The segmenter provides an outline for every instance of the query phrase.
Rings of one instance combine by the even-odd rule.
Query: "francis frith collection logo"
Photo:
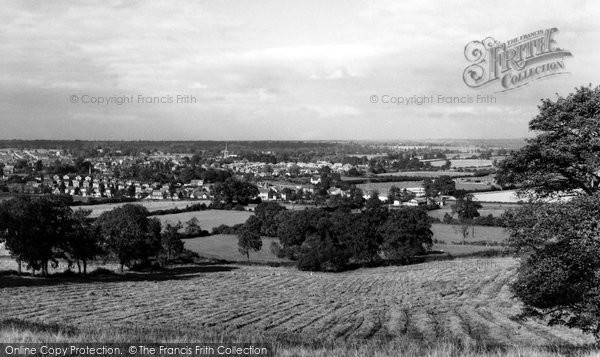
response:
[[[497,92],[512,90],[527,85],[533,81],[555,75],[566,73],[564,59],[573,55],[569,51],[558,47],[554,37],[558,32],[557,28],[536,31],[516,37],[508,41],[501,43],[490,37],[480,41],[472,41],[465,46],[464,53],[466,59],[471,63],[463,72],[463,80],[467,86],[475,88],[494,83],[500,87]]]

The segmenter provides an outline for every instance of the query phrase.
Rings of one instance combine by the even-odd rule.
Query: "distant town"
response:
[[[494,191],[502,188],[495,180],[495,166],[521,141],[509,142],[411,142],[407,143],[329,142],[210,142],[202,145],[143,142],[47,142],[6,141],[0,149],[0,197],[10,197],[14,195],[67,195],[72,197],[74,202],[98,202],[124,199],[147,200],[215,200],[214,185],[229,178],[254,185],[259,191],[254,200],[325,204],[332,196],[349,197],[358,193],[367,198],[376,194],[380,200],[391,205],[443,205],[446,198],[426,195],[423,180],[444,176],[450,176],[458,189],[477,192]],[[169,146],[190,152],[170,151]]]

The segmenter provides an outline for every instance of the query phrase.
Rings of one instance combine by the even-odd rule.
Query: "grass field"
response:
[[[209,258],[221,259],[231,261],[246,261],[247,257],[239,253],[237,246],[238,239],[236,235],[212,235],[212,236],[189,239],[185,239],[185,248],[193,251],[204,257]],[[250,252],[250,260],[254,262],[279,262],[288,261],[285,259],[280,259],[270,252],[270,244],[278,239],[274,238],[262,237],[263,247],[259,252]]]
[[[455,168],[476,167],[485,167],[492,166],[492,160],[476,159],[451,159],[451,167]]]
[[[395,186],[401,189],[408,188],[422,187],[422,181],[405,181],[401,182],[381,182],[383,183],[378,182],[358,184],[357,183],[356,187],[361,189],[366,195],[368,193],[372,190],[377,190],[381,198],[382,197],[387,197],[389,190],[391,186]]]
[[[426,177],[430,177],[449,176],[453,177],[468,176],[472,176],[474,173],[467,172],[445,171],[400,171],[398,172],[394,172],[378,174],[377,176],[405,176]]]
[[[238,240],[236,235],[224,235],[218,235],[188,239],[185,240],[185,247],[197,253],[201,256],[208,258],[220,259],[234,262],[247,260],[246,256],[241,255],[238,250],[237,245]],[[502,246],[494,246],[466,245],[449,244],[452,242],[458,242],[463,239],[457,233],[448,231],[444,225],[439,225],[440,227],[434,227],[434,237],[445,242],[433,245],[432,249],[437,250],[441,250],[454,256],[460,256],[493,249],[502,250]],[[288,260],[280,259],[270,252],[270,246],[273,241],[279,241],[275,238],[263,237],[263,248],[258,252],[250,252],[250,260],[254,262],[284,262]],[[478,236],[478,230],[485,228],[496,228],[494,227],[476,227],[476,240],[501,241],[499,237],[488,236],[489,239],[483,239],[483,236]],[[450,237],[449,232],[454,235]]]
[[[500,203],[482,203],[482,208],[477,210],[482,217],[492,214],[495,217],[500,217],[507,209],[520,207],[520,204]],[[428,216],[439,218],[441,221],[446,213],[452,215],[451,203],[444,207],[434,210],[428,211]]]
[[[147,208],[150,212],[158,210],[163,210],[177,208],[184,208],[189,205],[204,203],[208,205],[211,202],[207,200],[195,200],[191,201],[187,200],[172,200],[165,200],[151,201],[145,200],[143,201],[137,201],[131,203],[141,205]],[[97,217],[101,214],[105,212],[124,205],[128,203],[112,203],[108,204],[89,205],[81,206],[74,206],[71,208],[75,210],[79,208],[90,210],[92,210],[91,217]]]
[[[179,220],[185,227],[185,223],[193,217],[197,218],[202,229],[210,231],[212,228],[223,224],[231,226],[240,223],[244,223],[249,216],[253,215],[253,212],[244,211],[222,210],[207,210],[203,211],[187,212],[157,216],[156,217],[162,222],[163,226],[167,223],[176,224]]]
[[[103,277],[94,281],[76,280],[68,282],[26,277],[0,276],[0,320],[18,320],[24,329],[0,328],[0,340],[21,342],[39,339],[39,334],[47,333],[45,340],[76,340],[57,328],[48,330],[38,327],[55,324],[79,331],[90,331],[86,342],[111,338],[121,340],[114,331],[128,330],[140,339],[156,338],[155,342],[172,339],[194,341],[197,336],[213,336],[214,341],[223,336],[252,336],[256,339],[278,339],[292,334],[297,342],[316,337],[350,346],[355,341],[375,341],[370,347],[388,348],[376,341],[402,341],[407,337],[413,338],[424,346],[446,340],[462,341],[466,346],[480,343],[514,345],[526,352],[527,346],[542,346],[550,344],[587,344],[593,341],[576,330],[548,326],[532,321],[516,321],[510,318],[520,312],[520,306],[512,297],[507,285],[514,277],[517,264],[511,257],[481,260],[460,260],[428,263],[409,266],[373,268],[335,274],[302,272],[293,268],[279,267],[220,265],[199,265],[173,268],[170,272]],[[334,353],[331,346],[329,351],[287,355],[356,356],[377,354],[355,354]],[[436,356],[462,355],[453,346],[437,352]],[[379,356],[394,356],[403,347],[399,346]],[[298,343],[299,349],[311,349]],[[163,333],[149,332],[161,329]]]
[[[508,236],[504,229],[500,227],[475,226],[474,230],[475,232],[474,237],[469,239],[472,240],[479,241],[500,242],[504,241]],[[433,238],[448,243],[462,241],[462,236],[452,225],[442,224],[432,224],[432,230],[434,234]]]
[[[522,201],[526,201],[526,199],[522,199],[516,196],[516,191],[512,190],[504,190],[506,191],[486,192],[474,193],[474,200],[482,202],[486,202],[509,203],[517,203],[522,200]]]

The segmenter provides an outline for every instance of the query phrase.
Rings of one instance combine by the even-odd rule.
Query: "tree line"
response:
[[[121,273],[125,265],[129,268],[148,265],[152,262],[160,261],[167,263],[184,251],[182,236],[179,232],[181,226],[168,224],[163,228],[160,221],[155,218],[150,218],[148,210],[140,205],[128,204],[103,213],[96,220],[90,219],[91,210],[72,210],[65,199],[59,196],[45,196],[37,198],[23,196],[0,202],[0,238],[5,241],[5,247],[17,262],[20,274],[23,264],[34,271],[41,271],[42,276],[48,276],[49,264],[56,267],[60,259],[66,261],[69,267],[77,265],[80,273],[87,274],[87,263],[95,258],[114,259],[119,263]]]
[[[418,255],[426,254],[433,244],[430,219],[424,209],[408,207],[390,210],[375,197],[366,201],[365,210],[355,213],[344,210],[329,211],[324,209],[309,209],[297,211],[288,210],[275,203],[260,203],[255,210],[255,215],[250,217],[240,228],[238,234],[240,252],[248,256],[251,250],[260,250],[262,246],[261,236],[279,237],[279,243],[275,243],[269,248],[279,257],[286,257],[297,262],[299,270],[322,271],[341,271],[353,265],[364,264],[370,265],[387,261],[406,263]]]

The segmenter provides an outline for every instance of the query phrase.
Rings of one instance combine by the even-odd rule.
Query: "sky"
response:
[[[165,140],[402,140],[450,138],[519,138],[529,136],[528,123],[536,114],[541,99],[567,95],[580,85],[600,85],[600,21],[600,1],[373,1],[351,0],[311,1],[261,0],[245,1],[14,1],[3,1],[0,16],[0,139]],[[466,44],[489,37],[504,42],[521,35],[548,28],[557,28],[556,44],[573,55],[564,59],[566,73],[546,78],[503,93],[498,83],[472,89],[463,82],[463,72],[469,64],[464,54]],[[477,99],[477,95],[494,97],[495,103],[437,103],[439,96]],[[425,97],[434,96],[435,102],[420,105],[383,103],[398,97]]]

